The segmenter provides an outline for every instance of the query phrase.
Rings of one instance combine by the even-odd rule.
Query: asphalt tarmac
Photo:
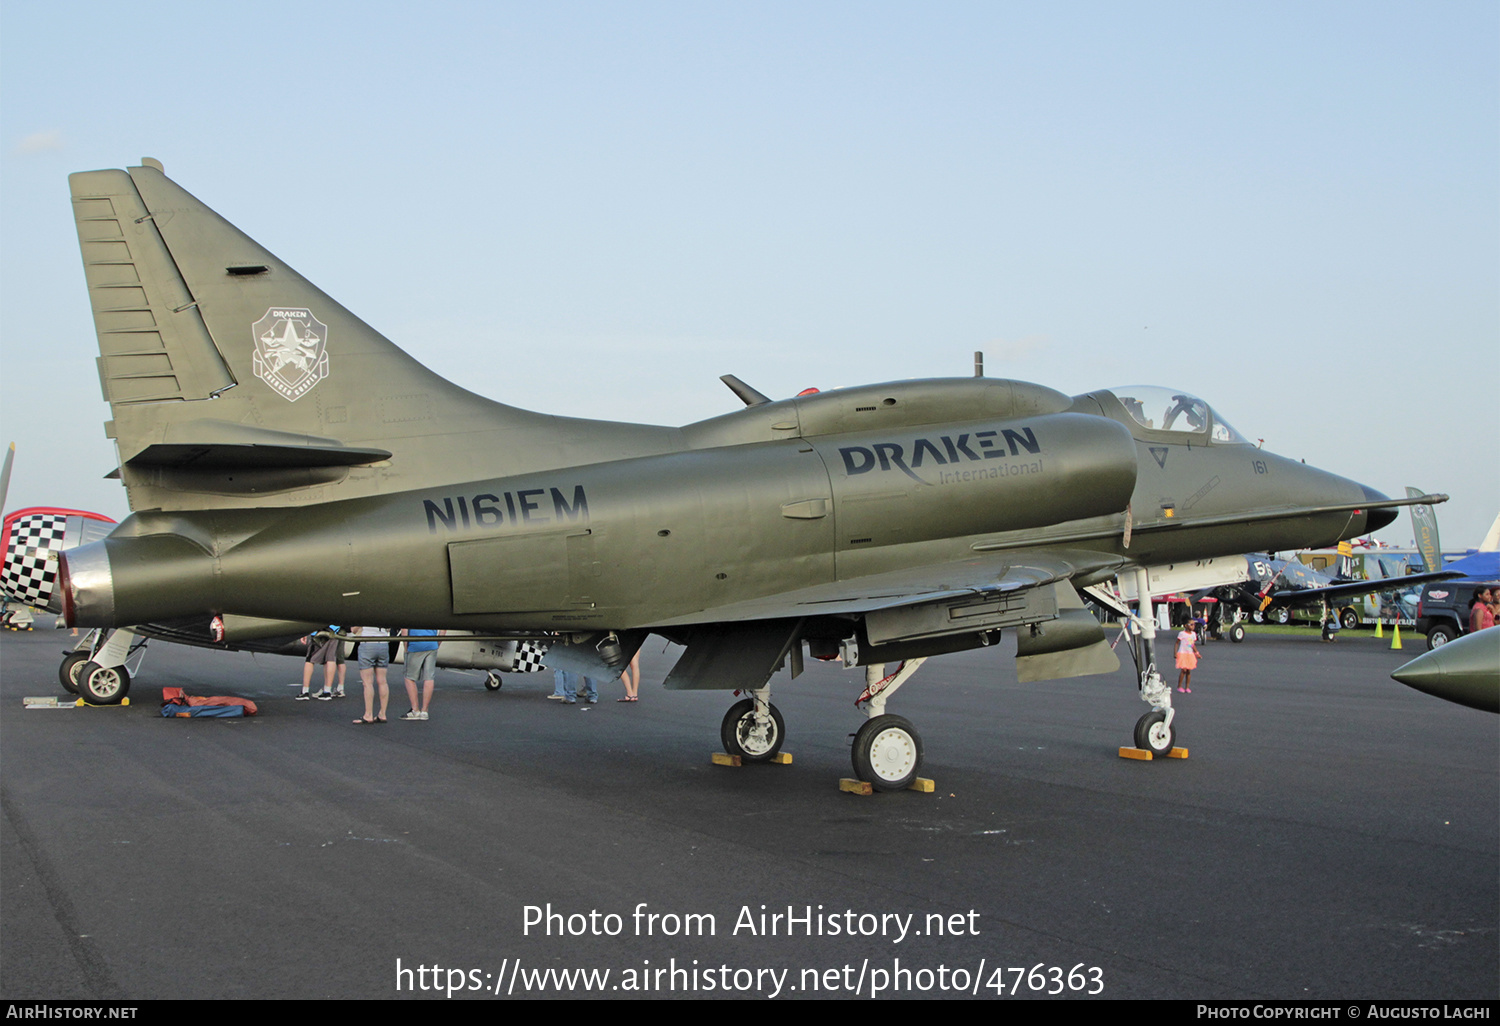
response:
[[[152,644],[127,708],[23,710],[23,696],[63,694],[55,681],[65,631],[0,636],[0,996],[13,999],[300,998],[587,996],[1042,996],[1049,991],[1114,998],[1497,998],[1500,980],[1500,717],[1444,703],[1389,680],[1390,670],[1423,651],[1417,638],[1397,653],[1365,634],[1337,641],[1267,635],[1209,645],[1192,695],[1178,695],[1178,741],[1192,757],[1144,764],[1117,757],[1142,711],[1129,672],[1043,684],[1016,683],[1012,644],[930,661],[890,704],[922,731],[934,794],[843,795],[861,674],[821,664],[772,686],[787,723],[792,766],[712,767],[726,692],[666,693],[658,686],[675,654],[648,642],[641,701],[622,705],[617,681],[594,706],[550,702],[551,674],[508,676],[502,692],[486,692],[480,676],[441,671],[430,721],[400,722],[405,690],[396,683],[389,724],[356,728],[358,682],[346,701],[294,703],[298,661]],[[254,698],[261,715],[244,721],[161,719],[160,687]]]

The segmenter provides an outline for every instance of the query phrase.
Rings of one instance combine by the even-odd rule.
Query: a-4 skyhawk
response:
[[[434,374],[144,161],[144,166],[71,175],[73,204],[101,353],[99,368],[132,514],[104,541],[64,552],[60,599],[68,623],[106,627],[213,614],[288,622],[288,632],[328,623],[440,628],[549,643],[548,665],[615,677],[651,632],[686,646],[665,687],[746,690],[722,725],[725,746],[747,759],[770,759],[786,735],[767,682],[782,665],[800,673],[804,652],[863,668],[869,718],[854,740],[857,773],[885,790],[907,785],[921,763],[921,742],[909,721],[886,712],[886,702],[926,657],[992,644],[1006,628],[1016,631],[1019,678],[1034,680],[1112,671],[1119,663],[1078,590],[1151,568],[1252,551],[1330,545],[1389,523],[1399,502],[1341,477],[1254,448],[1200,399],[1165,388],[1135,387],[1070,396],[1038,384],[978,377],[879,383],[774,401],[726,376],[746,408],[681,428],[605,422],[536,414],[478,396]],[[1148,596],[1136,650],[1145,713],[1135,740],[1158,753],[1173,746],[1173,707],[1156,669]],[[276,336],[303,340],[307,366],[291,381],[258,353],[268,325]]]

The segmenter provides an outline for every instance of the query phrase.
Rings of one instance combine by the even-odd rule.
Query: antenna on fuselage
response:
[[[755,406],[771,402],[770,398],[745,383],[732,374],[721,375],[721,379],[748,407]]]
[[[984,360],[984,355],[982,351],[974,351],[974,376],[977,378],[984,377],[984,372],[983,366]]]

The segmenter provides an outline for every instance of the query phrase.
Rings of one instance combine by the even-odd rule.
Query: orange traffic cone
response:
[[[1399,631],[1399,624],[1394,624],[1392,637],[1391,650],[1400,650],[1402,647]]]

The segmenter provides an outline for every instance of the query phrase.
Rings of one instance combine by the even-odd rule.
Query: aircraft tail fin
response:
[[[1500,549],[1500,515],[1498,515],[1478,547],[1478,551],[1488,552]]]
[[[132,508],[178,509],[246,505],[285,505],[425,486],[468,472],[477,477],[530,469],[555,442],[562,419],[522,411],[475,395],[433,373],[167,177],[158,162],[147,159],[138,168],[82,172],[69,176],[76,223],[99,342],[98,374],[114,418],[106,433],[116,441]],[[572,429],[572,437],[587,444],[611,433]],[[629,444],[631,432],[614,430],[611,446]]]

